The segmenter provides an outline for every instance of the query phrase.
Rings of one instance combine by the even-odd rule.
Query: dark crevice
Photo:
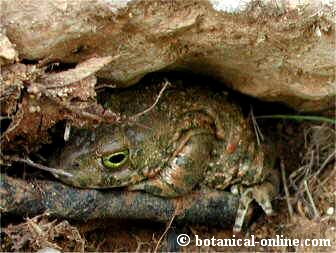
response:
[[[75,68],[77,64],[78,63],[64,63],[56,62],[52,62],[48,64],[45,70],[46,73],[55,73],[64,71]]]

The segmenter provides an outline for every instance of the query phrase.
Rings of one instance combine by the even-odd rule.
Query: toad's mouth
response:
[[[101,174],[98,173],[94,175],[91,174],[86,171],[79,172],[78,170],[74,171],[66,171],[60,168],[56,169],[50,167],[47,171],[51,173],[55,178],[68,185],[80,188],[91,189],[103,189],[120,188],[127,187],[132,185],[137,184],[147,179],[147,177],[138,171],[134,171],[129,168],[124,168],[123,170],[117,171],[113,173]]]

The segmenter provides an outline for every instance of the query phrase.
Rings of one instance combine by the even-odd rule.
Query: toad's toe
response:
[[[242,194],[240,199],[234,226],[233,229],[233,231],[238,232],[240,232],[242,228],[244,221],[247,215],[250,204],[253,200],[253,197],[252,188],[249,188]]]

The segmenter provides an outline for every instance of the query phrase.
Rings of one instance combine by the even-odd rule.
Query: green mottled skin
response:
[[[71,143],[66,147],[58,161],[57,167],[74,175],[71,179],[61,178],[69,184],[85,188],[109,188],[125,186],[134,186],[149,178],[160,178],[165,181],[165,171],[175,171],[183,175],[176,175],[172,172],[175,183],[168,192],[162,192],[154,187],[146,191],[165,196],[175,196],[188,192],[199,183],[218,189],[223,189],[234,183],[250,185],[262,182],[269,167],[265,160],[263,150],[257,146],[254,134],[237,106],[228,102],[224,94],[212,92],[200,87],[169,87],[163,94],[158,103],[151,111],[141,116],[133,123],[100,126],[93,131],[82,131],[71,139]],[[159,92],[160,87],[147,86],[112,94],[107,106],[113,111],[119,112],[123,115],[131,116],[143,111],[153,104]],[[128,148],[131,156],[128,161],[122,168],[116,169],[105,168],[101,162],[101,155],[110,153]],[[181,189],[176,189],[175,185],[184,185]],[[185,145],[181,144],[186,139]],[[183,183],[179,184],[182,179]]]
[[[83,130],[76,134],[72,134],[72,138],[60,156],[55,159],[55,167],[71,174],[71,177],[57,176],[64,182],[81,188],[103,188],[126,187],[130,190],[142,190],[157,195],[167,197],[173,197],[185,194],[197,187],[204,187],[212,189],[223,189],[233,185],[246,188],[261,184],[267,181],[272,185],[272,171],[269,159],[260,146],[257,145],[254,133],[238,107],[227,99],[223,93],[217,93],[198,86],[186,87],[171,86],[166,89],[155,107],[132,123],[99,126],[94,130]],[[132,116],[150,107],[154,102],[162,87],[158,86],[145,86],[114,92],[106,104],[111,110],[126,116]],[[129,149],[129,159],[120,169],[114,169],[103,167],[101,156],[125,149]],[[274,191],[273,187],[265,187],[266,191]]]

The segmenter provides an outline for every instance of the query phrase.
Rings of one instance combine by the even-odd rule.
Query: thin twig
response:
[[[19,112],[18,119],[15,119],[14,123],[13,121],[14,125],[10,126],[11,127],[7,129],[0,137],[0,141],[7,135],[18,127],[23,118],[23,116],[24,114]]]
[[[49,167],[39,164],[34,162],[28,158],[21,158],[17,156],[9,156],[5,155],[4,154],[3,159],[6,160],[14,162],[21,162],[26,164],[32,167],[37,168],[41,170],[47,171],[51,173],[55,176],[57,177],[57,175],[62,175],[67,177],[71,177],[72,175],[64,171]]]
[[[96,250],[96,252],[102,251],[100,250],[104,243],[105,245],[106,241],[106,238],[105,238],[100,242],[99,242],[95,250]]]
[[[132,235],[135,239],[137,243],[137,247],[135,251],[133,252],[137,253],[142,252],[141,249],[141,247],[144,245],[148,245],[149,247],[150,243],[141,241],[141,240],[137,235],[133,234]]]
[[[273,119],[289,119],[299,121],[305,120],[312,121],[325,122],[333,124],[336,124],[336,120],[334,119],[321,116],[313,116],[305,115],[265,115],[261,116],[257,116],[256,118]]]
[[[281,162],[281,170],[282,180],[285,192],[286,200],[288,208],[289,215],[291,220],[292,220],[293,214],[293,208],[290,202],[290,196],[287,183],[286,177],[284,163],[282,159]]]
[[[316,177],[320,174],[323,169],[328,163],[334,159],[335,159],[336,154],[336,150],[330,154],[320,167],[317,171],[318,172],[315,172],[313,176]]]
[[[164,237],[167,233],[170,228],[173,221],[176,216],[176,214],[174,214],[166,227],[165,231],[163,233],[160,237],[158,241],[154,250],[154,253],[156,253]]]
[[[164,91],[168,86],[169,84],[170,86],[170,82],[167,80],[165,80],[164,86],[163,86],[158,95],[154,103],[149,107],[143,111],[138,113],[134,115],[129,118],[130,120],[134,120],[139,117],[147,113],[153,109],[156,105],[161,97]]]
[[[253,109],[252,106],[250,112],[253,125],[253,126],[257,140],[258,145],[261,145],[261,142],[262,141],[264,141],[264,137],[258,125],[253,112]],[[261,139],[261,141],[259,140]]]
[[[304,183],[304,187],[308,197],[308,199],[313,210],[314,214],[314,219],[319,217],[320,216],[318,211],[316,207],[313,199],[308,187],[307,180],[304,180],[303,185]]]

